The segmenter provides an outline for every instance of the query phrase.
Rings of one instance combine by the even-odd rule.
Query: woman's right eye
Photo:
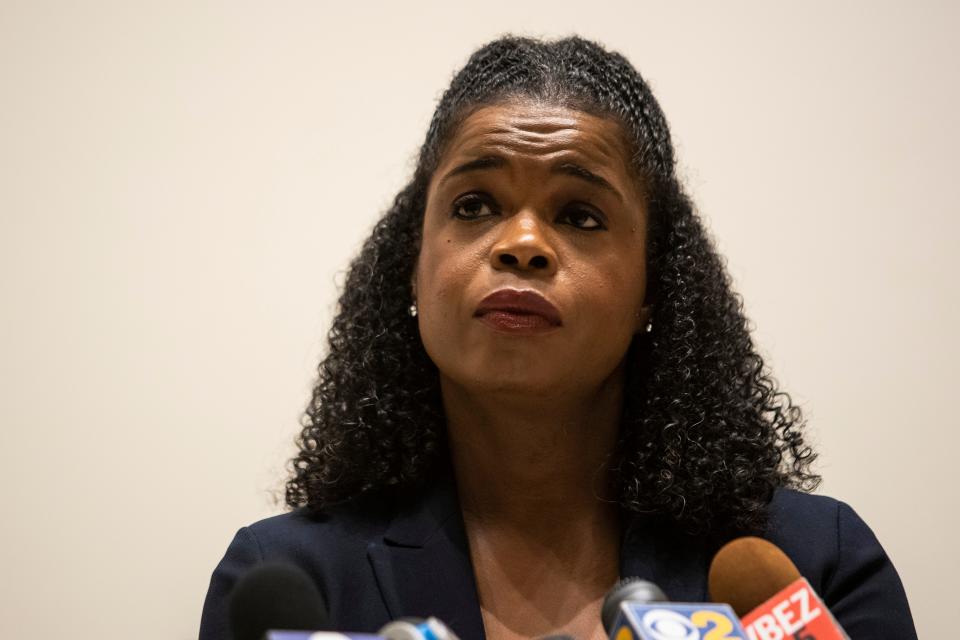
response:
[[[490,204],[487,199],[476,194],[469,194],[458,199],[453,203],[452,210],[452,216],[458,218],[468,220],[473,220],[496,214],[496,212]]]

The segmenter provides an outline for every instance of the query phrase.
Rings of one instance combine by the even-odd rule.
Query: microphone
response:
[[[715,601],[729,603],[741,618],[750,640],[850,640],[828,609],[786,554],[772,543],[758,537],[742,537],[729,542],[716,553],[709,570],[708,582],[711,598]]]
[[[668,598],[658,586],[651,582],[636,578],[627,577],[621,580],[608,592],[604,599],[601,610],[601,619],[605,632],[610,635],[620,612],[621,604],[627,601],[639,603],[660,602],[669,602]]]
[[[615,585],[604,599],[601,611],[601,619],[606,633],[613,640],[696,640],[702,638],[722,638],[730,640],[750,640],[732,608],[726,604],[702,603],[670,603],[661,589],[653,583],[636,578],[626,578]]]
[[[415,618],[403,618],[390,622],[379,630],[378,634],[388,640],[459,640],[452,630],[438,619],[433,617],[425,619]]]
[[[411,617],[390,621],[375,634],[363,633],[343,633],[328,631],[328,613],[325,601],[312,579],[300,568],[289,564],[267,563],[256,566],[241,578],[231,593],[228,607],[230,628],[235,640],[459,640],[455,633],[441,621],[433,617],[425,619]]]
[[[313,581],[303,570],[289,564],[268,563],[256,566],[242,577],[232,591],[229,603],[229,623],[234,640],[262,640],[269,629],[305,630],[310,629],[325,629],[328,621],[326,603]]]
[[[410,617],[391,621],[380,629],[377,634],[357,633],[346,633],[323,631],[286,631],[276,630],[268,632],[264,640],[459,640],[452,630],[438,619],[433,617],[423,619]]]

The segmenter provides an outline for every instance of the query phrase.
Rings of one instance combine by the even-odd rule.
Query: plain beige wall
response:
[[[391,3],[365,8],[322,2],[0,2],[0,464],[3,517],[0,527],[0,637],[194,638],[210,573],[237,527],[281,510],[275,501],[346,263],[406,178],[439,94],[472,50],[500,33],[555,36],[578,32],[624,53],[650,82],[670,121],[687,183],[720,246],[756,327],[756,338],[778,378],[806,410],[826,480],[821,491],[850,502],[876,531],[904,578],[921,637],[953,633],[951,584],[958,573],[958,484],[953,476],[960,426],[954,410],[959,319],[957,194],[959,11],[950,3],[585,3],[579,2]]]

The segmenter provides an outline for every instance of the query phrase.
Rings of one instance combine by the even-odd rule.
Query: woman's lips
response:
[[[493,328],[502,331],[525,334],[549,331],[561,326],[562,322],[557,308],[536,291],[528,290],[501,289],[485,297],[478,306],[474,316]]]

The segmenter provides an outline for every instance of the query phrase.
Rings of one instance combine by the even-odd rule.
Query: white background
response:
[[[825,479],[822,492],[851,503],[876,532],[904,579],[921,638],[954,632],[951,582],[957,574],[958,482],[953,478],[957,446],[958,215],[956,200],[960,61],[958,5],[929,2],[690,3],[584,2],[385,3],[356,9],[343,2],[0,2],[0,573],[0,637],[195,638],[208,578],[237,527],[282,510],[278,498],[345,266],[407,177],[438,97],[472,50],[504,32],[553,37],[578,32],[626,55],[650,83],[671,124],[686,181],[744,297],[762,352],[783,386],[805,408]]]

